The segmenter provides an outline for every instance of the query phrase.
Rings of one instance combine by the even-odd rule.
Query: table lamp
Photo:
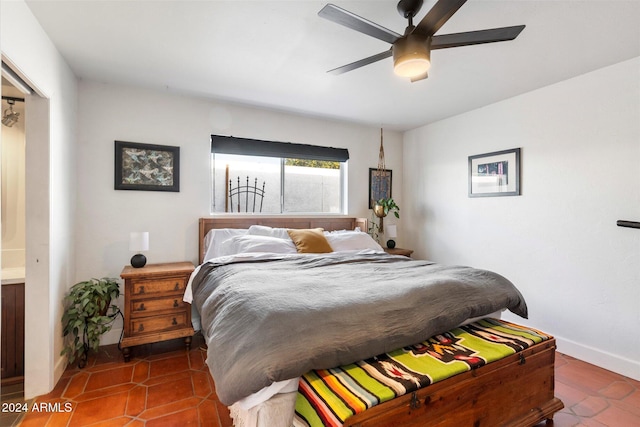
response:
[[[137,252],[131,259],[131,266],[135,268],[140,268],[144,266],[147,261],[146,257],[142,254],[140,252],[149,250],[149,232],[131,232],[130,235],[129,250],[133,252]]]
[[[394,224],[392,224],[387,226],[385,232],[387,236],[389,239],[386,244],[388,249],[389,248],[391,249],[395,248],[396,244],[395,240],[394,240],[397,236],[397,226]]]

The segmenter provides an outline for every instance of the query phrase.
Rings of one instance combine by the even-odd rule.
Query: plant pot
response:
[[[384,207],[382,205],[376,204],[375,204],[373,208],[373,211],[376,216],[380,218],[384,218],[386,215],[384,211]]]

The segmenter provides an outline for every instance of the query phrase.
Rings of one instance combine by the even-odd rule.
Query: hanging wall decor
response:
[[[470,197],[513,196],[520,195],[520,148],[506,150],[478,155],[468,156],[468,180],[469,184],[468,195]]]
[[[179,192],[180,147],[137,143],[120,141],[115,141],[115,182],[114,189],[119,190],[134,190]]]

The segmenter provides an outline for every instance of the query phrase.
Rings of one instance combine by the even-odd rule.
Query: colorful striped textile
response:
[[[294,427],[342,426],[346,419],[376,405],[461,373],[471,370],[518,352],[552,337],[537,330],[492,318],[487,318],[432,337],[426,341],[348,365],[328,370],[311,370],[301,378],[296,401]]]

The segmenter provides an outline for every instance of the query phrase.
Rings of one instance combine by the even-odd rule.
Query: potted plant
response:
[[[374,204],[373,211],[372,220],[374,215],[379,218],[379,224],[375,224],[374,220],[371,225],[368,233],[375,239],[373,240],[379,241],[379,233],[384,233],[383,219],[387,216],[389,212],[393,212],[396,218],[399,218],[399,207],[392,198],[381,198]]]
[[[392,198],[382,198],[377,201],[374,207],[374,213],[380,218],[386,217],[389,212],[393,212],[396,218],[399,218],[399,207]]]
[[[71,364],[77,358],[79,358],[78,367],[83,368],[86,364],[88,349],[98,350],[101,335],[110,330],[116,317],[120,312],[116,305],[110,305],[112,301],[118,298],[120,293],[117,279],[111,278],[93,279],[75,284],[64,299],[64,312],[62,318],[64,336],[73,335],[73,339],[67,338],[61,355],[67,355]],[[113,313],[107,315],[110,306]]]

